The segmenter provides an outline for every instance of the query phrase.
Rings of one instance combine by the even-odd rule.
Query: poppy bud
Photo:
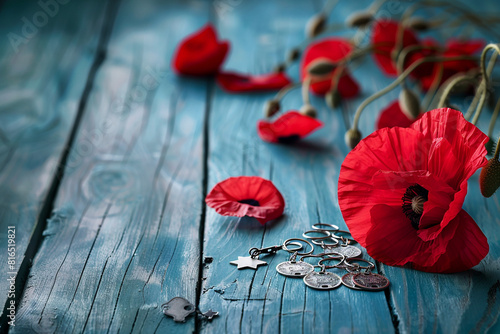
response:
[[[267,101],[264,107],[264,114],[267,118],[271,117],[277,113],[280,109],[280,104],[279,100],[272,99]]]
[[[312,105],[308,104],[304,104],[300,109],[300,113],[304,115],[308,116],[312,118],[316,118],[317,116],[317,112],[315,108]]]
[[[330,61],[323,59],[318,59],[318,60],[311,62],[307,68],[308,73],[313,76],[324,76],[329,74],[335,70],[336,66],[336,64]]]
[[[419,116],[420,112],[420,103],[419,99],[415,93],[409,89],[403,88],[399,96],[399,103],[402,111],[409,119],[414,120]]]
[[[500,162],[497,157],[493,157],[493,158],[489,160],[487,164],[482,169],[480,175],[480,187],[482,195],[487,198],[492,196],[495,192],[500,186]]]
[[[310,38],[314,38],[320,34],[325,30],[327,21],[327,17],[322,13],[319,14],[314,16],[308,21],[308,22],[306,26],[306,36]]]
[[[279,72],[284,72],[286,69],[286,65],[284,63],[280,63],[282,64],[278,64],[274,69],[274,72],[281,73]]]
[[[368,11],[359,11],[350,15],[346,20],[346,25],[350,27],[363,27],[372,22],[374,18],[372,13]]]
[[[333,90],[331,90],[325,94],[325,100],[327,104],[330,108],[335,109],[339,106],[342,97],[341,96],[337,89]]]
[[[359,130],[351,128],[351,129],[348,130],[345,135],[345,142],[347,146],[351,149],[355,149],[353,148],[361,141],[362,137],[362,136]]]
[[[431,26],[429,22],[423,18],[419,17],[412,17],[408,19],[406,25],[410,28],[417,31],[427,31],[430,27]]]
[[[296,48],[295,48],[291,50],[290,51],[288,55],[287,60],[288,62],[292,62],[296,60],[300,57],[301,52],[300,49]]]

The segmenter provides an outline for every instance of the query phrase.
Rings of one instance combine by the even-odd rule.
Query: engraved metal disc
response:
[[[347,258],[352,258],[360,256],[362,253],[362,251],[358,248],[354,246],[348,245],[346,246],[342,246],[336,247],[336,252],[340,253],[346,257]]]
[[[328,290],[336,288],[341,285],[341,277],[336,274],[328,272],[312,272],[308,274],[303,278],[305,284],[310,287],[316,289],[324,290]]]
[[[310,264],[302,261],[286,261],[278,264],[276,268],[277,272],[285,276],[292,277],[303,277],[308,274],[314,271],[314,267]]]
[[[362,290],[362,289],[354,284],[352,280],[352,277],[358,273],[348,273],[342,276],[342,284],[347,287],[351,289],[358,290]]]
[[[365,290],[377,291],[385,289],[389,286],[390,282],[386,277],[378,274],[372,273],[361,273],[353,276],[352,280],[355,285]]]

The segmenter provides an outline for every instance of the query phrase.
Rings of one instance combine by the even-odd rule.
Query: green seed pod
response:
[[[421,17],[411,17],[406,21],[406,25],[410,28],[416,31],[427,31],[431,26],[431,25],[428,21]]]
[[[300,57],[301,52],[300,49],[296,48],[293,49],[289,51],[291,52],[288,53],[287,60],[288,62],[292,62],[296,60]]]
[[[327,92],[325,96],[325,100],[328,106],[332,109],[336,109],[340,104],[342,98],[340,94],[336,88],[335,90],[331,90]]]
[[[323,59],[319,59],[312,62],[311,63],[307,68],[308,73],[313,76],[324,76],[329,74],[332,72],[336,69],[336,64],[330,61]]]
[[[317,112],[315,108],[312,105],[308,104],[304,104],[300,109],[300,113],[307,116],[314,118],[318,117],[317,116]]]
[[[372,13],[368,11],[357,11],[359,12],[355,12],[348,17],[345,22],[347,26],[352,27],[364,27],[374,20],[374,18]]]
[[[500,186],[500,161],[494,157],[488,161],[487,165],[482,168],[480,175],[480,187],[482,195],[487,198],[492,196]]]
[[[280,101],[273,99],[267,101],[264,107],[264,114],[267,118],[271,117],[277,113],[280,109]]]
[[[320,34],[325,30],[327,22],[327,17],[322,13],[321,13],[312,17],[308,22],[306,26],[306,36],[310,38],[314,38]]]
[[[419,116],[420,112],[420,103],[419,99],[416,94],[412,91],[408,89],[404,88],[401,92],[399,96],[399,103],[402,111],[409,119],[414,120]]]
[[[351,149],[354,149],[357,144],[361,141],[362,137],[362,136],[359,130],[357,129],[352,129],[352,128],[348,130],[345,135],[345,142],[347,146]]]

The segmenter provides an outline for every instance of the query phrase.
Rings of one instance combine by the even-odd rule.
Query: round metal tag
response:
[[[347,258],[354,258],[360,256],[362,253],[362,251],[358,248],[354,246],[348,245],[346,246],[340,246],[336,247],[336,252],[341,254],[345,256]]]
[[[277,272],[285,276],[292,277],[303,277],[309,273],[314,272],[314,268],[311,264],[301,261],[286,261],[278,264],[276,268]]]
[[[341,277],[336,274],[328,272],[312,272],[308,274],[303,278],[305,284],[310,287],[316,289],[324,290],[328,290],[336,288],[341,285]]]
[[[362,290],[362,289],[354,284],[352,280],[353,276],[357,274],[358,273],[348,273],[342,276],[342,284],[347,287],[351,289],[358,290]]]
[[[365,290],[377,291],[385,289],[389,286],[390,282],[386,277],[378,274],[372,273],[358,273],[360,274],[355,274],[352,278],[353,283],[357,286]]]

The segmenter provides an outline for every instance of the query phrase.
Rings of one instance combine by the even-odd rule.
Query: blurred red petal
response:
[[[291,81],[284,72],[274,73],[269,74],[252,76],[252,75],[241,74],[233,72],[220,72],[217,76],[217,82],[223,89],[229,92],[248,92],[255,91],[278,90],[292,83]]]
[[[271,181],[255,176],[243,176],[239,177],[231,177],[219,183],[210,191],[205,200],[206,204],[215,209],[217,213],[226,216],[231,216],[240,217],[247,216],[256,218],[262,224],[279,217],[283,214],[285,203],[281,194]]]
[[[296,111],[291,111],[284,114],[274,121],[270,122],[264,121],[262,120],[258,122],[258,133],[261,139],[268,142],[277,143],[290,143],[303,138],[323,125],[323,123],[314,118],[302,114]]]
[[[372,32],[372,43],[374,46],[374,56],[375,60],[381,69],[386,75],[393,76],[397,75],[397,70],[396,65],[392,60],[392,53],[397,44],[397,37],[400,24],[396,21],[390,20],[380,20],[375,23]],[[401,28],[404,29],[402,41],[401,49],[411,45],[417,45],[419,42],[413,31],[405,28]]]
[[[229,50],[229,43],[225,41],[219,42],[217,39],[216,33],[212,25],[208,24],[200,30],[181,41],[174,55],[172,66],[179,74],[192,75],[196,76],[211,75],[217,73]]]
[[[377,129],[397,127],[403,127],[405,128],[410,126],[414,121],[409,119],[402,111],[398,100],[392,102],[389,106],[383,109],[377,121],[376,127]]]
[[[308,66],[314,61],[320,59],[325,59],[336,63],[342,61],[350,55],[353,49],[353,46],[350,41],[340,38],[328,38],[310,44],[304,52],[304,56],[301,65],[301,78],[306,78]],[[338,85],[338,90],[341,96],[345,98],[355,97],[359,93],[360,89],[358,85],[351,76],[348,69],[344,69],[344,74],[340,77]],[[332,79],[336,71],[341,70],[338,67],[335,71],[327,75],[316,78],[312,78],[311,89],[315,94],[323,95],[330,90],[332,83]]]

